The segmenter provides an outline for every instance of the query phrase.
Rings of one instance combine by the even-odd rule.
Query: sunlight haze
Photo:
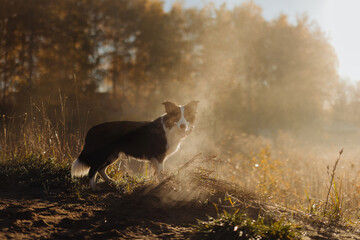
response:
[[[254,2],[262,8],[264,18],[269,20],[276,18],[281,14],[287,15],[290,22],[295,23],[298,16],[303,14],[307,14],[311,20],[315,21],[328,37],[330,42],[335,49],[339,60],[339,73],[340,77],[345,78],[353,82],[360,81],[360,70],[359,66],[360,58],[360,32],[356,29],[356,25],[360,22],[360,14],[357,13],[360,8],[360,1],[354,0],[346,0],[342,1],[330,0],[316,0],[318,1],[306,0],[301,1],[295,0],[279,0],[275,1],[263,0],[255,0]],[[198,0],[193,1],[187,0],[181,1],[187,7],[200,7],[212,2],[218,7],[225,3],[229,9],[237,5],[240,5],[247,0],[222,0],[218,1]],[[173,3],[178,2],[175,0],[165,0],[164,6],[166,10],[170,9]]]
[[[360,0],[63,0],[0,0],[0,239],[240,239],[360,239],[360,67],[360,35],[357,25],[360,21]]]

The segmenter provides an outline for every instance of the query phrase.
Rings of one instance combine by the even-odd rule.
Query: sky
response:
[[[281,14],[287,15],[290,22],[296,23],[296,17],[305,13],[309,16],[310,20],[315,21],[326,35],[336,51],[339,61],[339,73],[341,77],[352,82],[360,82],[360,12],[360,0],[252,0],[263,9],[263,15],[265,19],[270,20],[276,18]],[[234,5],[240,5],[248,0],[181,0],[180,2],[184,3],[185,7],[201,7],[212,1],[218,7],[225,3],[227,7],[231,9]],[[164,0],[164,9],[168,11],[176,0]]]

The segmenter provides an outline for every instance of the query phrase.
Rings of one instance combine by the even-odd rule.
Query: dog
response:
[[[179,106],[172,102],[167,101],[163,103],[165,110],[165,114],[152,121],[124,121],[106,122],[92,127],[87,133],[84,146],[82,151],[78,157],[73,163],[71,169],[71,177],[80,177],[88,175],[90,179],[89,185],[94,190],[98,190],[96,183],[97,172],[107,182],[111,184],[113,181],[106,173],[107,167],[116,162],[120,153],[137,159],[150,161],[154,167],[156,175],[158,179],[162,178],[165,160],[179,150],[181,143],[193,130],[199,101],[193,101],[183,106]]]

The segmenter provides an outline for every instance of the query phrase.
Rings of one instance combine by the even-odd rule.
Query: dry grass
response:
[[[359,216],[359,198],[355,195],[359,194],[360,184],[358,180],[359,167],[356,163],[356,155],[344,154],[342,149],[337,159],[336,158],[336,151],[331,155],[327,153],[328,155],[321,154],[318,150],[311,150],[297,146],[294,139],[288,137],[272,141],[258,137],[243,135],[230,138],[233,145],[227,155],[220,159],[224,159],[222,164],[213,163],[212,169],[216,169],[221,178],[235,183],[243,187],[255,190],[256,193],[264,195],[274,202],[279,203],[290,208],[307,212],[310,216],[316,216],[321,219],[330,223],[340,223],[354,225],[358,225],[357,220]],[[333,161],[334,158],[336,161],[330,171],[329,162]],[[344,157],[343,161],[339,161],[341,156]]]
[[[228,137],[222,148],[222,154],[217,157],[205,157],[190,163],[197,167],[195,180],[186,174],[182,176],[182,169],[162,183],[153,189],[153,191],[174,180],[174,177],[186,178],[198,184],[193,188],[189,188],[188,196],[199,198],[199,187],[208,189],[208,193],[222,189],[225,195],[219,196],[219,207],[225,202],[234,209],[242,205],[244,201],[230,195],[234,186],[243,189],[247,189],[269,201],[280,204],[288,208],[305,212],[309,217],[331,224],[343,224],[357,226],[360,186],[357,176],[359,172],[358,166],[353,164],[345,169],[342,164],[346,161],[339,162],[341,153],[330,173],[327,158],[310,151],[306,151],[301,148],[297,148],[294,139],[287,136],[281,136],[273,141],[263,138],[241,134]],[[66,107],[63,103],[57,122],[52,122],[47,114],[48,110],[43,104],[33,104],[32,112],[21,116],[1,116],[0,153],[0,161],[3,174],[1,184],[6,185],[13,179],[24,181],[28,178],[40,180],[34,184],[40,184],[46,190],[65,182],[69,188],[75,188],[80,196],[83,190],[78,184],[71,181],[69,171],[71,162],[81,150],[84,137],[84,131],[71,132],[66,121]],[[109,172],[119,183],[117,187],[126,193],[130,193],[138,187],[148,184],[146,175],[130,176],[122,173],[119,169],[113,168]],[[216,190],[209,189],[216,185]],[[209,178],[210,173],[215,177]],[[229,188],[228,183],[234,184]],[[250,197],[251,193],[243,196]],[[205,197],[200,200],[207,201]],[[185,164],[184,169],[189,166]]]
[[[31,103],[31,112],[20,115],[2,116],[0,124],[1,129],[0,140],[1,149],[0,154],[0,159],[8,158],[12,158],[21,156],[25,157],[33,155],[49,158],[53,158],[60,162],[67,162],[78,154],[82,146],[84,137],[84,131],[71,132],[70,133],[66,115],[67,110],[64,103],[61,104],[61,108],[59,113],[54,110],[54,115],[57,116],[58,121],[51,121],[48,116],[49,108],[44,104]]]

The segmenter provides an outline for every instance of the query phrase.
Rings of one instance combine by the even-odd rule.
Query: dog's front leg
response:
[[[156,176],[159,181],[163,179],[164,177],[164,172],[163,174],[164,166],[164,161],[162,159],[160,160],[157,158],[152,158],[151,160],[153,167],[154,167]]]

